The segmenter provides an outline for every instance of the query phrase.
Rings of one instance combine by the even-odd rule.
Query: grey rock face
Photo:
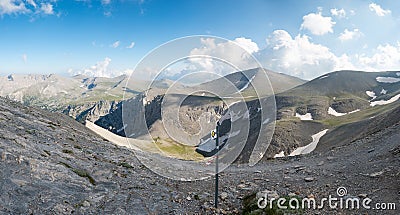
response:
[[[131,151],[116,146],[99,138],[81,124],[62,114],[49,113],[35,108],[25,107],[18,103],[9,101],[0,97],[0,194],[0,213],[13,214],[45,214],[102,213],[137,214],[157,212],[168,213],[169,210],[176,210],[179,214],[184,212],[184,206],[173,204],[169,201],[169,188],[167,180],[156,175],[142,166]],[[149,183],[152,179],[157,182]],[[155,184],[164,184],[159,186]]]
[[[97,102],[92,102],[80,105],[69,105],[62,111],[63,113],[72,117],[78,121],[82,123],[86,120],[93,122],[97,121],[100,117],[104,116],[115,110],[117,108],[118,102],[114,101],[109,101],[101,100]]]

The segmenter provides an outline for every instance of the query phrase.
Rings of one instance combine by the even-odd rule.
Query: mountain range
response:
[[[217,213],[238,214],[260,214],[268,212],[257,208],[257,198],[266,193],[279,197],[320,198],[336,194],[338,187],[345,187],[349,193],[346,198],[372,199],[376,201],[399,204],[400,131],[400,72],[369,73],[356,71],[338,71],[307,81],[268,71],[275,95],[268,90],[264,91],[261,98],[255,98],[254,91],[260,83],[256,77],[264,70],[256,69],[232,74],[225,78],[236,85],[230,88],[220,83],[218,79],[200,86],[177,86],[183,93],[220,86],[225,95],[225,100],[214,95],[201,92],[193,95],[164,93],[173,82],[167,80],[159,81],[153,89],[142,90],[148,83],[129,88],[129,97],[124,100],[121,92],[118,97],[109,97],[108,93],[127,90],[121,83],[129,81],[123,76],[113,79],[97,78],[30,75],[13,75],[1,78],[1,94],[6,98],[0,97],[0,192],[0,213],[84,214],[101,213],[140,214],[144,213],[213,214]],[[242,150],[235,162],[220,174],[220,201],[218,211],[213,206],[212,194],[214,182],[210,176],[198,181],[183,182],[165,178],[149,170],[138,157],[145,157],[158,162],[160,168],[179,174],[170,164],[177,160],[201,161],[205,168],[212,163],[212,154],[199,154],[197,149],[208,141],[209,131],[217,120],[222,120],[222,133],[230,139],[236,137],[230,129],[236,121],[249,118],[249,132]],[[256,165],[249,166],[258,150],[257,139],[267,142],[263,125],[274,125],[275,129],[266,153]],[[136,107],[130,116],[134,118],[146,114],[137,124],[147,127],[146,131],[136,125],[123,128],[123,105]],[[276,118],[263,121],[260,109],[264,102],[270,105],[272,100],[277,111],[266,116]],[[161,110],[165,102],[174,110],[178,110],[179,126],[167,121],[175,119]],[[177,135],[180,129],[192,134],[194,138],[184,145],[177,139],[186,137]],[[231,99],[238,97],[237,90],[246,95],[243,103],[230,103]],[[371,210],[362,209],[340,212],[353,214],[366,213],[371,214]],[[316,211],[288,210],[274,213],[313,213]],[[154,139],[146,139],[143,134],[148,130]],[[222,149],[230,150],[235,148],[228,142]],[[87,94],[98,95],[98,100],[86,98]],[[321,213],[327,214],[333,211],[328,208],[321,208]],[[395,209],[384,211],[388,214],[397,214]],[[274,85],[274,74],[281,82]],[[171,130],[165,131],[163,120]],[[168,132],[173,132],[175,139],[171,139]],[[132,141],[127,145],[125,135]],[[183,102],[179,105],[175,104],[176,100]],[[194,169],[200,173],[205,169]],[[243,104],[245,109],[239,114]]]
[[[330,136],[334,136],[344,126],[363,121],[387,112],[398,106],[400,91],[400,72],[377,72],[343,71],[332,72],[309,81],[306,81],[290,76],[258,68],[234,73],[212,81],[192,86],[186,86],[166,79],[153,82],[150,89],[150,82],[129,80],[127,76],[112,78],[91,78],[80,75],[69,78],[57,75],[11,75],[0,78],[0,95],[19,101],[26,105],[37,106],[55,112],[61,112],[72,117],[82,123],[89,121],[117,135],[140,139],[148,130],[155,144],[165,146],[163,150],[168,151],[170,156],[187,159],[198,159],[193,147],[209,139],[209,132],[218,119],[235,107],[234,101],[242,96],[249,110],[251,131],[248,135],[246,145],[236,162],[248,162],[256,141],[260,137],[260,132],[251,132],[260,130],[262,124],[259,112],[261,98],[269,99],[273,95],[276,102],[276,114],[275,131],[265,157],[272,158],[277,155],[288,156],[297,148],[302,147],[312,142],[311,136],[327,128],[326,137],[322,137],[321,142]],[[123,116],[123,104],[129,104],[135,110],[132,117],[146,116],[142,126],[124,127]],[[178,110],[179,122],[175,122],[171,117],[173,112],[162,111],[162,106],[169,102],[170,110]],[[175,149],[189,146],[190,155],[181,156]],[[266,86],[263,77],[268,77],[271,86]],[[172,85],[177,92],[167,91]],[[207,92],[219,92],[218,97]],[[183,129],[191,135],[181,135]],[[164,130],[167,125],[168,131]]]

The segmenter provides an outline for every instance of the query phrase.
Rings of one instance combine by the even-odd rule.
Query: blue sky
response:
[[[370,71],[393,70],[400,70],[400,1],[319,1],[303,0],[278,1],[256,0],[252,1],[224,0],[215,1],[207,0],[196,1],[126,0],[78,0],[0,0],[0,75],[15,73],[44,73],[75,74],[87,71],[94,75],[112,76],[132,70],[140,59],[157,46],[176,38],[192,35],[213,35],[233,40],[242,38],[242,45],[255,47],[251,51],[267,69],[285,73],[307,79],[338,69],[357,69]]]

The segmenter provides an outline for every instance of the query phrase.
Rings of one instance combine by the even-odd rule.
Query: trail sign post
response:
[[[215,199],[214,204],[215,202],[215,208],[218,208],[218,170],[218,162],[219,144],[219,128],[220,124],[218,120],[216,127],[216,129],[211,132],[211,136],[216,142],[216,149],[217,151],[215,155],[216,170],[215,185]]]
[[[217,137],[217,133],[216,129],[215,129],[211,131],[211,138],[215,140]]]

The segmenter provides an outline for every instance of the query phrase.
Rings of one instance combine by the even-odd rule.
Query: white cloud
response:
[[[125,48],[131,49],[135,46],[135,42],[131,42],[129,46],[128,46]]]
[[[80,74],[92,77],[109,77],[110,75],[108,71],[108,67],[111,62],[111,59],[107,57],[102,61],[98,62],[94,65],[88,68],[86,68],[81,71],[68,71],[71,72],[75,75]]]
[[[112,12],[110,11],[106,11],[102,14],[104,14],[104,16],[108,17],[112,16]]]
[[[44,14],[48,14],[49,15],[54,14],[53,7],[53,5],[49,3],[41,3],[41,10]]]
[[[127,75],[131,74],[134,71],[130,69],[127,69],[123,71],[113,70],[109,68],[111,61],[110,57],[106,57],[103,61],[98,62],[94,65],[88,68],[82,69],[84,70],[79,70],[75,71],[71,69],[68,70],[68,73],[72,75],[76,75],[80,74],[91,77],[106,77],[110,78],[126,74]]]
[[[298,35],[294,38],[287,32],[283,30],[276,30],[268,37],[267,41],[268,45],[266,49],[260,51],[259,56],[261,62],[265,67],[274,71],[281,72],[302,78],[309,79],[332,71],[346,68],[348,69],[353,67],[347,55],[337,56],[330,51],[328,47],[318,44],[312,43],[307,35]]]
[[[27,54],[22,54],[21,59],[22,57],[23,62],[26,63],[27,61]]]
[[[374,12],[379,16],[384,16],[392,13],[391,12],[390,10],[385,10],[379,5],[375,3],[371,3],[370,5],[369,3],[369,9]]]
[[[104,60],[104,61],[97,62],[94,66],[92,66],[89,68],[84,69],[82,74],[89,76],[98,77],[109,77],[108,67],[111,62],[111,59],[107,57]]]
[[[37,7],[37,6],[34,0],[27,0],[27,3],[31,5],[35,8]]]
[[[216,41],[212,38],[201,39],[202,47],[193,49],[190,53],[190,55],[201,56],[210,56],[222,59],[228,62],[241,69],[245,69],[258,66],[252,61],[250,53],[254,53],[254,52],[259,50],[257,44],[253,42],[249,39],[243,38],[237,38],[232,42],[222,42]],[[221,65],[220,63],[216,63],[214,59],[205,57],[200,58],[190,58],[191,62],[196,64],[200,68],[206,71],[215,71],[219,74],[223,74],[228,69],[227,67],[223,68],[220,65],[218,69],[215,64]]]
[[[373,49],[372,54],[359,54],[347,55],[349,54],[336,55],[327,47],[320,44],[316,44],[310,41],[310,38],[304,35],[298,35],[294,38],[287,32],[283,30],[276,30],[267,39],[268,46],[264,49],[259,51],[257,55],[264,67],[277,72],[282,72],[291,75],[306,79],[311,79],[329,72],[340,70],[384,71],[396,71],[400,69],[400,41],[395,44],[390,44],[380,45]],[[355,32],[363,35],[360,31],[356,29],[350,32]],[[345,37],[350,38],[350,36]]]
[[[345,29],[343,33],[340,34],[339,38],[342,42],[345,41],[346,41],[359,38],[360,37],[363,35],[361,31],[359,29],[355,29],[352,31],[347,30],[349,29]]]
[[[103,0],[100,2],[104,5],[110,4],[111,2],[111,0]]]
[[[23,2],[21,2],[13,0],[1,0],[0,3],[0,15],[9,14],[26,13],[30,11],[28,10]]]
[[[185,76],[184,80],[185,84],[201,83],[199,82],[209,81],[217,77],[225,75],[238,70],[243,70],[251,68],[260,67],[250,53],[257,53],[259,49],[258,45],[250,39],[242,37],[236,38],[232,41],[227,41],[216,38],[200,38],[200,44],[189,52],[189,58],[173,65],[163,72],[163,76],[170,78],[174,80],[180,78]],[[185,75],[195,72],[202,72],[211,73],[214,75],[196,75],[196,79]]]
[[[335,54],[328,47],[321,44],[315,43],[306,35],[299,34],[292,37],[286,30],[275,30],[267,39],[267,46],[263,49],[258,49],[259,46],[249,39],[243,38],[235,38],[235,44],[239,41],[243,47],[250,51],[260,62],[262,66],[273,71],[280,72],[305,79],[311,79],[330,72],[341,70],[383,71],[396,70],[400,70],[400,41],[396,44],[386,44],[377,46],[370,54],[350,54],[345,53]],[[256,67],[257,65],[253,64],[250,57],[244,57],[241,55],[247,53],[241,48],[231,42],[223,42],[218,43],[216,39],[208,38],[201,40],[203,46],[192,50],[189,55],[205,55],[219,57],[232,63],[240,69],[247,69]],[[223,74],[221,69],[212,58],[194,58],[189,60],[193,68],[185,68],[186,70],[197,71],[201,68],[205,71],[216,71],[217,74]],[[359,29],[345,30],[340,34],[339,38],[343,41],[355,39],[364,35]]]
[[[399,43],[396,45],[392,45],[388,44],[384,45],[379,45],[373,52],[372,56],[367,56],[364,54],[357,56],[356,57],[358,61],[359,67],[365,69],[363,70],[372,71],[382,71],[395,70],[399,70],[400,66],[400,45]]]
[[[301,29],[305,29],[309,30],[312,34],[317,35],[323,35],[327,33],[333,33],[333,27],[336,23],[332,21],[332,17],[326,17],[322,16],[320,12],[318,13],[311,13],[304,16],[303,17],[303,22],[301,26]]]
[[[240,46],[250,53],[253,53],[259,51],[259,48],[257,44],[250,39],[244,38],[245,37],[235,38],[234,42],[238,43]]]
[[[234,40],[235,44],[231,42],[225,42],[219,43],[214,39],[208,38],[201,41],[204,46],[200,48],[196,48],[191,51],[189,55],[203,55],[217,57],[228,61],[240,69],[248,69],[260,66],[252,61],[251,55],[246,51],[236,45],[236,41],[241,41],[244,49],[245,44],[249,45],[251,53],[256,57],[265,68],[306,79],[311,79],[326,73],[338,70],[349,69],[356,69],[351,61],[352,57],[345,54],[340,55],[336,55],[326,46],[319,44],[313,43],[309,37],[305,35],[298,35],[294,37],[284,30],[275,30],[267,39],[267,47],[260,50],[258,45],[249,39],[243,38]],[[194,70],[214,71],[218,74],[222,75],[229,72],[227,68],[223,68],[216,63],[212,58],[190,58],[191,65],[195,68],[186,68],[186,70]]]
[[[332,16],[336,16],[340,18],[342,18],[346,17],[346,12],[343,8],[341,9],[334,8],[330,10],[330,11],[332,15]]]
[[[112,48],[116,48],[120,46],[120,41],[115,41],[111,46]]]
[[[4,15],[5,14],[11,15],[12,14],[25,14],[30,15],[33,21],[37,15],[41,14],[45,14],[50,15],[54,14],[54,9],[52,3],[56,2],[58,0],[48,0],[38,1],[41,2],[39,7],[37,4],[37,1],[33,0],[0,0],[0,16]]]

